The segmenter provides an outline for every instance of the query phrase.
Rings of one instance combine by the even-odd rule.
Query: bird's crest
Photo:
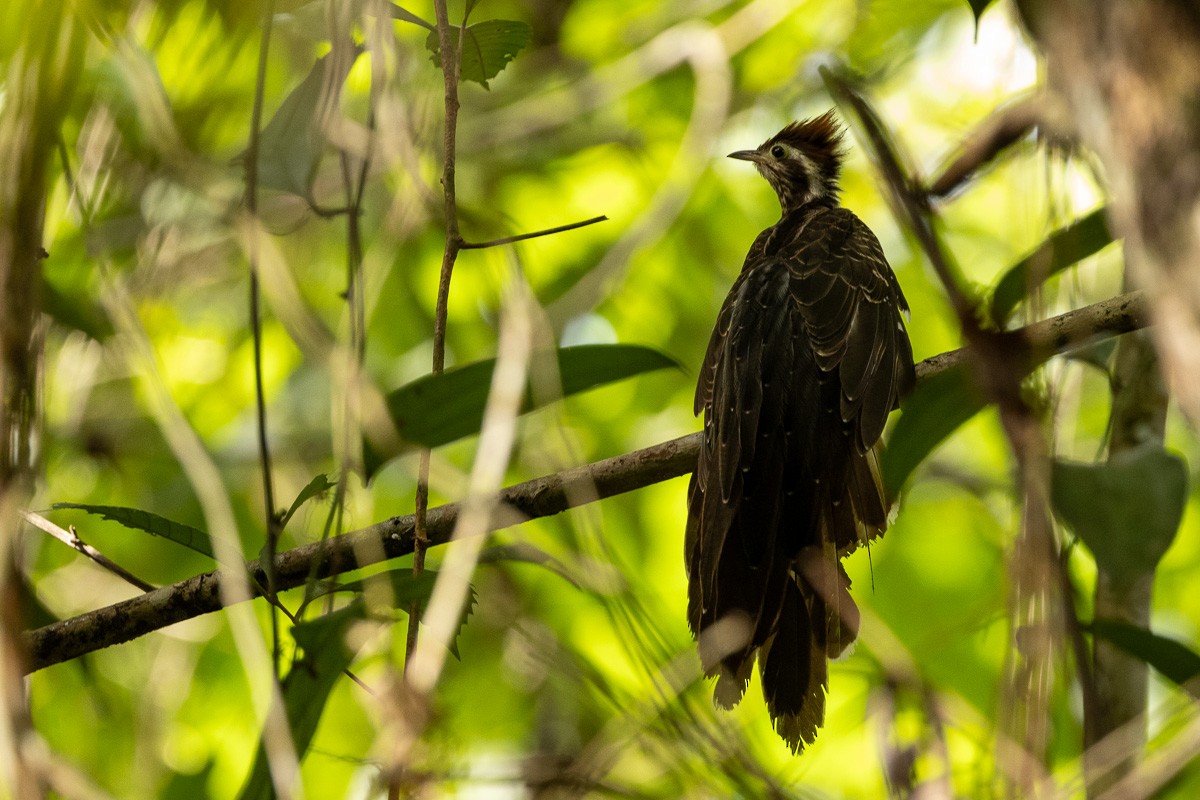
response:
[[[844,154],[842,148],[844,132],[832,110],[822,115],[811,119],[791,123],[764,144],[763,149],[768,149],[772,144],[780,143],[794,147],[820,165],[833,164],[835,168],[839,168]]]

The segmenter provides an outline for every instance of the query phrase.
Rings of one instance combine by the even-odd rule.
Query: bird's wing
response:
[[[908,306],[878,241],[870,229],[849,210],[839,207],[816,214],[794,234],[792,243],[778,243],[778,251],[791,272],[791,294],[821,370],[837,374],[840,385],[840,413],[843,421],[854,426],[858,451],[864,454],[874,446],[882,433],[888,414],[915,383],[912,353],[903,318]]]

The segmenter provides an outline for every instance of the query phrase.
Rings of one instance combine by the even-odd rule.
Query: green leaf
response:
[[[1068,359],[1090,365],[1106,374],[1110,374],[1109,367],[1119,339],[1114,337],[1083,345],[1078,348],[1062,353]]]
[[[191,526],[170,520],[148,511],[126,507],[59,502],[52,505],[56,509],[76,509],[117,522],[128,528],[139,530],[167,539],[208,557],[215,558],[210,539],[205,532]]]
[[[350,665],[356,652],[347,645],[346,634],[352,624],[366,617],[365,604],[359,600],[346,607],[313,620],[300,623],[293,628],[292,636],[303,653],[295,660],[281,687],[289,727],[297,755],[301,760],[309,748],[329,696],[338,679]],[[239,797],[243,800],[272,800],[275,796],[265,749],[260,743],[255,762]]]
[[[516,542],[516,543],[490,546],[480,553],[479,564],[494,564],[504,562],[526,563],[539,566],[558,576],[578,589],[583,589],[582,581],[572,575],[566,566],[558,559],[541,549],[527,542]]]
[[[215,760],[210,756],[200,771],[193,774],[173,773],[169,781],[157,795],[162,800],[194,800],[211,797],[208,791],[208,785],[215,767]]]
[[[281,520],[280,526],[284,528],[296,512],[306,501],[326,491],[334,486],[327,475],[322,473],[316,476],[303,488]]]
[[[495,77],[530,41],[533,29],[524,22],[509,20],[488,20],[467,26],[462,37],[462,55],[460,81],[475,81],[487,89],[489,80]],[[441,65],[439,41],[436,29],[427,36],[426,46],[432,55],[431,59],[435,65]],[[451,30],[451,41],[457,44],[462,26],[453,26]]]
[[[1096,253],[1114,241],[1106,222],[1107,207],[1100,207],[1065,227],[1054,232],[1032,252],[1010,267],[997,284],[991,299],[991,317],[998,327],[1002,327],[1018,304],[1024,300],[1030,290],[1083,259]]]
[[[1183,459],[1162,449],[1157,443],[1151,442],[1138,448],[1119,454],[1106,463],[1086,464],[1056,460],[1054,464],[1051,497],[1055,512],[1079,537],[1092,553],[1098,565],[1117,579],[1129,579],[1153,570],[1173,541],[1181,522],[1188,491],[1187,467]]]
[[[301,614],[307,605],[317,598],[333,593],[347,592],[364,593],[370,583],[385,579],[391,583],[391,601],[395,609],[408,613],[410,607],[414,602],[427,605],[438,579],[439,572],[425,569],[421,574],[414,574],[410,566],[378,573],[359,579],[342,583],[334,582],[317,583],[301,608]],[[470,589],[463,615],[449,643],[449,651],[458,659],[457,638],[478,600],[473,585]]]
[[[428,22],[424,19],[410,12],[396,4],[392,2],[390,10],[391,16],[395,19],[405,21],[436,32],[436,26]]]
[[[406,444],[399,452],[381,454],[364,441],[364,459],[367,478],[371,477],[388,459],[414,447],[436,447],[479,432],[495,365],[494,358],[447,370],[439,375],[424,376],[388,394],[386,400],[390,416],[400,437]],[[644,346],[613,344],[597,344],[563,348],[556,350],[563,397],[650,371],[680,366],[674,360],[656,350]],[[549,400],[538,397],[537,402],[527,393],[522,414],[546,404]]]
[[[960,364],[920,382],[910,396],[903,402],[902,411],[891,432],[881,458],[881,468],[884,485],[889,497],[895,498],[908,478],[933,449],[959,427],[985,407],[985,399],[981,392],[975,387],[966,364]]]
[[[1159,635],[1137,626],[1119,620],[1097,619],[1085,627],[1095,635],[1108,641],[1148,664],[1169,680],[1196,694],[1194,689],[1187,685],[1200,675],[1200,655],[1179,641]]]
[[[66,296],[48,280],[42,283],[41,299],[42,311],[61,325],[80,331],[95,340],[102,342],[111,336],[114,330],[111,322],[101,307],[86,298]]]
[[[259,142],[258,182],[260,186],[291,193],[308,198],[327,141],[322,124],[337,107],[341,88],[361,50],[357,47],[348,55],[337,49],[318,60],[303,81],[285,99],[275,114],[261,132]],[[328,74],[332,65],[338,69],[336,74]]]

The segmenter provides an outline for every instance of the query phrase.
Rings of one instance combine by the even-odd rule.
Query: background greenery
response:
[[[993,109],[1040,85],[1039,64],[1012,11],[1002,2],[977,19],[965,2],[480,2],[472,18],[522,21],[531,40],[488,87],[461,84],[457,184],[463,236],[479,241],[606,215],[609,221],[507,247],[464,252],[456,265],[448,307],[447,365],[494,357],[504,287],[520,279],[545,311],[544,328],[560,345],[605,342],[647,344],[683,364],[569,398],[522,420],[509,483],[651,445],[699,429],[691,413],[694,378],[718,307],[755,233],[775,222],[778,206],[766,182],[725,155],[832,106],[817,66],[844,63],[865,76],[867,90],[923,175],[929,175]],[[549,790],[634,796],[881,796],[907,781],[961,797],[1004,794],[1012,766],[996,756],[1005,716],[1016,703],[1007,676],[1021,663],[1013,614],[1013,544],[1020,528],[1012,459],[994,411],[986,409],[947,439],[911,478],[887,537],[848,563],[864,627],[860,644],[831,670],[827,723],[816,744],[794,759],[772,731],[755,686],[732,713],[715,712],[684,619],[686,583],[682,564],[686,477],[494,534],[495,543],[527,547],[553,557],[552,569],[494,550],[472,577],[476,603],[437,688],[428,725],[402,762],[404,790],[432,796],[529,797]],[[123,302],[135,310],[163,383],[218,465],[246,556],[263,546],[241,155],[246,150],[260,53],[262,2],[163,0],[149,3],[77,2],[66,7],[62,29],[84,41],[46,211],[43,479],[31,504],[145,580],[167,585],[213,567],[206,557],[83,512],[46,510],[57,501],[141,508],[199,528],[206,526],[192,485],[153,417],[154,394],[127,330],[112,322]],[[442,77],[426,48],[427,31],[402,19],[381,27],[373,3],[277,2],[264,78],[264,122],[330,49],[331,30],[347,30],[371,50],[349,72],[309,199],[320,210],[346,206],[339,147],[356,173],[374,108],[374,151],[362,203],[366,374],[386,391],[429,372],[442,239]],[[79,796],[234,797],[246,781],[259,741],[270,676],[248,668],[222,612],[34,673],[28,684],[33,725],[51,753],[91,787]],[[1029,138],[941,207],[944,237],[970,283],[982,292],[1053,231],[1104,201],[1087,154],[1069,155]],[[318,357],[294,324],[296,307],[265,277],[266,315],[262,324],[265,387],[278,505],[285,506],[318,473],[336,473],[335,439],[340,435],[339,373]],[[381,770],[395,766],[395,678],[404,658],[406,619],[361,640],[352,669],[374,694],[343,678],[334,686],[302,766],[306,797],[382,797]],[[352,260],[345,215],[317,213],[287,188],[306,168],[300,127],[265,139],[259,210],[270,250],[301,290],[299,309],[348,342],[347,263]],[[916,243],[897,226],[872,167],[852,138],[843,201],[879,235],[912,307],[910,330],[917,360],[961,346],[959,326]],[[1091,463],[1104,453],[1110,403],[1106,374],[1080,360],[1054,359],[1028,386],[1042,402],[1054,455]],[[37,598],[56,618],[128,598],[134,590],[54,540],[28,535],[22,560]],[[1153,628],[1194,644],[1199,616],[1197,495],[1193,492],[1178,536],[1157,570]],[[1082,793],[1080,699],[1067,658],[1044,676],[1049,704],[1031,711],[1049,723],[1045,765],[1056,792]],[[1042,318],[1122,291],[1121,248],[1111,246],[1049,282],[1022,317]],[[384,466],[370,486],[351,479],[342,531],[412,511],[418,456]],[[478,439],[454,442],[435,453],[433,503],[461,498]],[[1168,742],[1196,716],[1176,686],[1152,679],[1152,748]],[[287,526],[281,549],[322,536],[333,493],[305,505]],[[1088,550],[1070,548],[1069,569],[1086,620],[1094,569]],[[1169,418],[1167,448],[1199,464],[1193,435],[1174,414]],[[1195,768],[1171,785],[1181,798],[1196,788]],[[270,642],[269,606],[256,600],[255,614]],[[33,39],[8,36],[5,60]],[[432,23],[426,4],[405,7]]]

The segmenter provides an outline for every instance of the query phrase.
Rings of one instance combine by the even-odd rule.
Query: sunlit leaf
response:
[[[386,401],[391,418],[401,439],[411,447],[421,446],[434,447],[477,433],[480,429],[495,366],[494,358],[447,370],[439,375],[424,376],[388,394]],[[617,344],[597,344],[562,348],[556,352],[564,397],[650,371],[679,366],[673,359],[649,347]],[[364,442],[364,460],[368,477],[374,474],[385,461],[399,453],[383,456]],[[522,414],[545,403],[535,402],[528,392]]]
[[[430,30],[436,31],[436,27],[424,19],[392,2],[390,9],[390,13],[393,18],[408,22]]]
[[[360,51],[356,48],[350,51],[337,49],[316,62],[304,80],[287,97],[262,131],[259,140],[258,182],[261,186],[308,197],[326,144],[326,138],[323,128],[324,121],[337,106],[341,88]]]
[[[1166,678],[1195,694],[1195,689],[1187,685],[1200,675],[1200,655],[1179,641],[1160,635],[1123,621],[1103,619],[1097,619],[1085,627],[1097,636],[1105,639],[1151,666]]]
[[[316,476],[303,488],[281,520],[281,527],[285,527],[297,510],[308,500],[326,491],[334,486],[327,475],[322,473]]]
[[[518,21],[495,19],[468,25],[463,34],[460,81],[473,80],[488,89],[488,81],[495,77],[528,43],[532,35],[532,29],[528,24]],[[435,65],[440,65],[440,49],[437,31],[433,30],[427,38],[426,44]],[[452,41],[457,43],[462,27],[454,25],[450,32]]]
[[[1052,234],[1032,252],[1010,267],[998,282],[991,301],[991,318],[1001,327],[1019,303],[1023,301],[1032,289],[1071,266],[1101,250],[1114,240],[1107,226],[1105,207],[1101,207]]]
[[[1183,459],[1152,443],[1120,454],[1106,463],[1086,464],[1056,460],[1053,466],[1052,503],[1057,514],[1079,537],[1092,553],[1098,565],[1117,578],[1138,576],[1152,570],[1172,543],[1181,521],[1188,490],[1187,467]]]
[[[302,759],[311,743],[328,698],[338,679],[350,665],[356,652],[347,644],[346,633],[351,625],[365,617],[365,603],[356,601],[347,607],[313,620],[300,623],[293,628],[292,635],[302,652],[293,664],[281,687],[291,737],[297,756]],[[254,765],[239,797],[243,800],[272,800],[275,796],[266,752],[261,741]]]
[[[153,513],[139,509],[126,507],[61,502],[53,504],[54,509],[77,509],[118,523],[128,528],[140,530],[169,540],[210,558],[214,558],[211,541],[205,532],[191,526],[171,520]]]
[[[973,383],[966,365],[960,365],[934,375],[921,382],[903,404],[902,411],[891,432],[881,459],[882,475],[889,497],[895,498],[910,475],[937,445],[987,405],[985,399]]]

